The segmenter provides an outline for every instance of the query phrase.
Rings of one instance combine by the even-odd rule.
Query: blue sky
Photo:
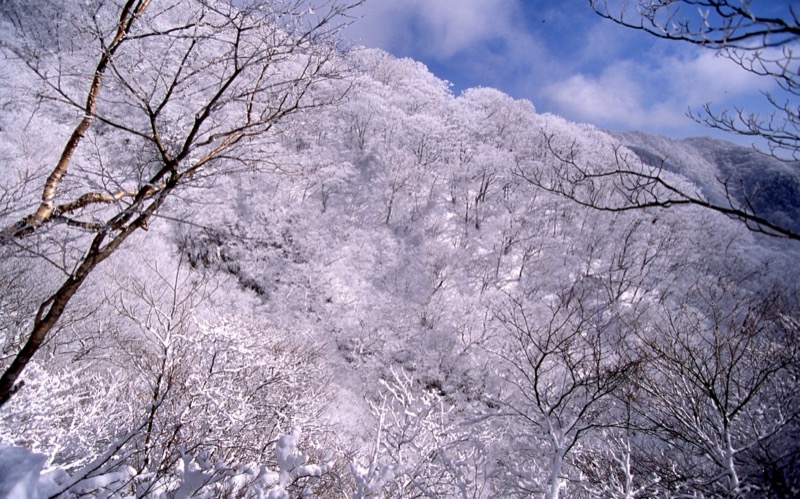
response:
[[[538,112],[552,112],[574,121],[591,123],[612,130],[641,130],[679,138],[700,135],[712,135],[743,143],[748,141],[712,131],[686,118],[687,108],[697,109],[709,100],[717,107],[741,106],[753,111],[768,111],[760,90],[769,88],[769,82],[744,71],[733,63],[710,50],[681,43],[659,40],[647,34],[619,26],[598,16],[588,5],[588,0],[368,0],[359,13],[365,16],[349,28],[346,35],[356,44],[381,48],[397,56],[413,58],[426,64],[434,74],[451,82],[455,93],[472,86],[488,86],[500,89],[514,97],[532,100]],[[774,6],[776,0],[752,0]]]

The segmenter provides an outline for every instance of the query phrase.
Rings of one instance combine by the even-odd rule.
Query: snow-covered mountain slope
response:
[[[767,243],[737,221],[697,206],[618,211],[595,210],[569,199],[614,200],[630,196],[601,181],[571,185],[574,169],[591,173],[613,168],[626,145],[642,159],[634,168],[666,158],[665,181],[720,197],[716,177],[757,179],[770,194],[764,208],[796,222],[796,184],[771,180],[780,165],[756,161],[736,147],[703,139],[679,142],[638,134],[616,135],[536,111],[534,105],[484,87],[456,94],[418,62],[362,48],[330,57],[338,72],[303,89],[297,108],[224,150],[229,119],[250,119],[260,91],[239,102],[237,92],[207,128],[199,152],[179,158],[197,165],[219,148],[226,151],[173,192],[144,230],[136,232],[85,281],[56,331],[25,372],[26,384],[0,412],[0,440],[46,456],[40,490],[115,496],[176,495],[298,497],[312,490],[323,497],[613,497],[639,495],[768,493],[800,482],[792,464],[798,420],[798,247]],[[118,125],[168,93],[144,94],[140,88],[169,82],[167,66],[146,62],[185,43],[160,25],[151,35],[131,39],[135,45],[112,74],[98,122],[90,126],[65,177],[64,199],[89,191],[147,187],[148,176],[201,118],[177,105],[160,117]],[[16,57],[4,52],[15,72],[0,80],[6,113],[0,117],[2,228],[11,226],[41,200],[41,184],[81,115],[70,100],[41,98],[51,90]],[[64,219],[0,247],[0,315],[4,369],[51,297],[69,277],[102,226],[104,211],[131,207],[125,195],[99,209],[75,212],[94,224]],[[70,44],[68,91],[79,93],[98,52]],[[176,88],[189,107],[213,88],[215,79]],[[158,22],[176,19],[207,2],[177,1]],[[63,72],[65,57],[46,51],[41,67]],[[209,48],[192,66],[202,75],[204,56],[225,68],[227,59]],[[165,134],[142,141],[148,126]],[[286,58],[286,72],[305,67]]]
[[[735,205],[750,205],[754,211],[796,232],[800,230],[800,161],[783,161],[750,148],[707,137],[702,137],[677,140],[646,134],[642,132],[612,133],[618,140],[639,155],[644,162],[654,166],[662,165],[666,169],[682,175],[699,185],[709,200],[719,204],[728,205],[728,195],[733,199]]]

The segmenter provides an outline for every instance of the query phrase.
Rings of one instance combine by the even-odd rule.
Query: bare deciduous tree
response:
[[[648,354],[647,367],[636,381],[643,394],[638,411],[644,423],[644,429],[665,443],[666,468],[677,473],[682,485],[708,494],[735,497],[753,493],[773,494],[780,488],[780,482],[799,480],[795,472],[786,468],[788,463],[797,461],[797,444],[780,444],[780,440],[794,441],[793,435],[799,424],[798,402],[800,395],[795,379],[798,361],[796,312],[784,308],[781,298],[775,294],[762,298],[746,296],[744,292],[730,289],[698,286],[680,309],[668,310],[647,330],[640,330],[637,335]],[[774,483],[765,483],[760,468],[781,471],[770,479]]]
[[[517,435],[514,451],[519,452],[518,465],[513,468],[515,486],[527,493],[541,494],[552,499],[558,498],[566,485],[568,456],[578,448],[587,434],[610,423],[606,416],[612,394],[626,382],[636,369],[637,363],[626,354],[627,348],[616,318],[606,315],[603,307],[592,303],[591,297],[577,286],[558,296],[530,296],[523,298],[511,298],[506,308],[496,314],[511,341],[501,355],[511,366],[506,377],[513,388],[512,397],[503,403],[513,418],[518,419],[525,430]]]
[[[25,159],[10,166],[9,176],[35,179],[38,194],[25,196],[10,190],[0,193],[1,199],[15,201],[3,214],[2,245],[13,254],[34,254],[49,259],[63,274],[63,279],[41,303],[23,344],[4,367],[0,382],[0,406],[16,392],[22,371],[60,320],[67,306],[92,272],[135,232],[144,230],[168,200],[192,182],[200,182],[210,175],[238,168],[257,168],[270,161],[272,135],[286,116],[333,99],[336,95],[311,96],[319,82],[340,76],[334,40],[340,21],[358,1],[345,4],[327,0],[314,12],[303,1],[234,3],[222,0],[113,1],[95,0],[87,3],[5,2],[0,6],[4,31],[3,52],[16,69],[30,71],[42,85],[32,105],[32,119],[47,110],[74,122],[53,166],[28,176]],[[24,134],[24,121],[17,130]]]

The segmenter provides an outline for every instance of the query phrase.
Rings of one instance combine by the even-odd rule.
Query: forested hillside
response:
[[[699,139],[677,149],[666,139],[615,135],[536,111],[534,105],[482,87],[455,94],[420,63],[374,50],[339,46],[335,29],[347,10],[319,13],[285,3],[194,0],[2,3],[0,95],[0,321],[4,398],[0,403],[0,493],[25,497],[729,497],[789,497],[800,493],[800,383],[799,244],[752,232],[741,222],[698,206],[603,212],[574,202],[571,196],[611,202],[627,194],[601,180],[570,184],[570,169],[601,172],[621,162],[644,171],[666,158],[665,177],[687,192],[716,197],[714,172],[764,181],[773,210],[797,224],[797,169],[726,160],[746,153],[739,147]]]
[[[638,132],[614,134],[622,143],[637,154],[645,163],[663,168],[686,177],[700,187],[705,197],[722,205],[728,204],[731,200],[736,205],[751,206],[756,213],[760,213],[796,232],[800,230],[800,180],[797,175],[800,161],[784,161],[750,148],[736,145],[716,139],[698,137],[679,141]]]

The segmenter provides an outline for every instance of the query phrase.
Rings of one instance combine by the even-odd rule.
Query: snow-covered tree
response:
[[[6,85],[7,93],[19,94],[18,119],[2,132],[13,145],[15,160],[4,167],[4,178],[15,179],[4,186],[3,200],[14,201],[4,209],[2,238],[5,251],[11,248],[18,254],[35,253],[53,263],[66,277],[48,290],[21,345],[0,376],[0,404],[7,402],[19,386],[20,375],[60,320],[67,306],[91,273],[134,233],[146,228],[170,197],[190,183],[232,169],[259,168],[273,147],[273,135],[283,118],[303,108],[322,104],[310,95],[318,82],[341,73],[331,39],[337,28],[337,18],[351,6],[331,4],[323,14],[313,14],[300,2],[254,2],[239,7],[228,2],[181,0],[153,3],[147,0],[120,2],[97,1],[86,3],[4,2],[2,6],[3,53],[13,70],[32,74],[38,86]],[[42,144],[49,160],[30,174],[26,126],[48,127],[51,115],[58,115],[54,138]]]
[[[665,487],[669,481],[678,489],[685,487],[708,494],[734,497],[746,494],[768,495],[797,486],[799,477],[789,463],[795,460],[798,450],[795,437],[799,425],[797,373],[798,356],[796,305],[775,292],[755,296],[725,284],[718,286],[697,285],[677,308],[665,307],[654,321],[637,333],[649,359],[636,383],[643,397],[638,401],[639,427],[663,441],[661,463]]]
[[[558,295],[539,295],[532,293],[518,297],[510,296],[505,306],[497,311],[497,317],[508,338],[506,346],[498,355],[506,361],[507,369],[503,374],[511,389],[500,402],[505,409],[511,436],[507,449],[513,457],[507,467],[509,493],[539,494],[554,499],[570,492],[568,483],[575,475],[569,468],[570,454],[588,451],[582,448],[588,432],[614,424],[613,415],[609,413],[614,393],[635,374],[638,362],[629,352],[622,319],[597,304],[585,289],[576,286]]]
[[[105,458],[115,469],[129,470],[124,487],[142,496],[171,488],[182,479],[175,472],[179,463],[196,458],[235,466],[253,463],[265,466],[275,466],[272,446],[280,434],[299,424],[313,432],[308,443],[322,447],[327,433],[320,425],[319,416],[325,410],[327,378],[321,370],[310,371],[302,367],[316,362],[321,349],[299,330],[289,336],[266,324],[257,325],[245,315],[234,316],[215,308],[216,293],[230,284],[205,277],[172,259],[167,251],[142,263],[139,272],[115,279],[120,290],[109,294],[108,303],[97,313],[109,318],[98,324],[99,331],[85,324],[84,329],[60,335],[74,344],[91,345],[91,351],[64,364],[65,353],[57,353],[50,366],[32,365],[30,387],[11,400],[5,410],[3,440],[47,453],[50,466],[60,466],[71,473],[94,460],[89,456],[105,453],[104,443],[115,441],[121,430],[129,433],[123,444]],[[225,300],[233,298],[237,291],[226,288]],[[245,294],[238,297],[242,307],[249,303]]]
[[[492,485],[494,470],[486,443],[492,439],[490,429],[481,423],[483,418],[475,415],[472,421],[456,418],[458,408],[448,403],[435,388],[419,386],[406,371],[391,369],[389,379],[381,380],[382,390],[369,404],[377,421],[374,446],[370,455],[353,458],[352,465],[356,486],[354,497],[407,497],[412,496],[473,498],[489,496],[495,492]]]

